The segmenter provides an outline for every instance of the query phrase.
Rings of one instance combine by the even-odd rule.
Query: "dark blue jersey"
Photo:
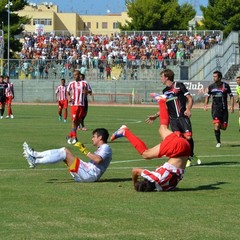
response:
[[[220,86],[215,83],[209,85],[208,90],[208,95],[209,97],[212,96],[212,107],[220,109],[227,110],[228,108],[228,100],[227,102],[228,95],[231,96],[233,96],[230,86],[225,82],[221,82]]]
[[[173,82],[173,83],[169,88],[167,85],[167,87],[163,89],[163,94],[167,96],[167,100],[166,104],[167,104],[168,111],[170,118],[186,117],[184,114],[184,113],[186,109],[187,100],[186,96],[190,94],[188,90],[184,84],[180,82]]]

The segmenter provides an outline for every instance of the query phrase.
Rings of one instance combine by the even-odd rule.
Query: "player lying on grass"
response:
[[[159,133],[163,141],[159,144],[153,147],[148,149],[145,143],[131,132],[128,127],[124,125],[114,133],[111,137],[111,141],[123,136],[127,138],[128,140],[140,154],[144,159],[148,159],[159,158],[163,156],[167,156],[169,158],[167,162],[153,171],[150,171],[146,169],[136,168],[132,169],[132,179],[134,187],[136,191],[152,191],[156,189],[158,191],[167,191],[174,190],[178,183],[183,177],[185,167],[189,156],[191,152],[190,143],[185,139],[177,135],[168,129],[169,121],[169,117],[166,106],[166,97],[163,95],[151,94],[158,101],[160,112],[160,124]],[[144,180],[142,181],[137,181],[140,175]]]
[[[93,153],[92,153],[86,149],[86,148],[82,143],[78,142],[74,145],[85,155],[91,160],[87,163],[72,154],[67,148],[63,147],[58,149],[54,149],[40,152],[35,151],[25,142],[23,145],[23,154],[29,164],[29,167],[32,168],[39,164],[49,164],[64,161],[66,164],[72,177],[78,182],[94,182],[99,180],[108,167],[112,159],[112,150],[107,142],[109,135],[108,131],[104,128],[96,128],[92,133],[92,139],[93,145],[98,149]]]

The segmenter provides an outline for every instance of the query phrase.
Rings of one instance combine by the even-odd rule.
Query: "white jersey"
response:
[[[100,146],[94,153],[102,158],[102,161],[98,164],[91,160],[89,162],[96,166],[99,170],[100,168],[100,174],[99,178],[105,172],[109,165],[112,159],[112,151],[111,147],[107,144],[104,144]]]

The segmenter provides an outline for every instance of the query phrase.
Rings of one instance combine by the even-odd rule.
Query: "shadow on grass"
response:
[[[101,179],[95,183],[108,182],[121,182],[132,181],[132,179],[130,178],[113,178],[109,179]],[[47,183],[74,183],[76,182],[72,179],[49,179],[49,180],[45,182]]]
[[[99,183],[104,182],[121,182],[132,181],[132,178],[112,178],[110,179],[101,179],[97,182],[101,182]]]
[[[220,185],[227,184],[229,183],[225,182],[217,182],[217,183],[205,185],[199,186],[195,188],[177,188],[173,191],[194,191],[209,190],[216,190],[221,189],[220,186]]]
[[[213,162],[207,163],[203,163],[200,165],[194,165],[197,166],[211,166],[224,165],[228,165],[237,164],[238,166],[239,162],[233,161],[228,161],[222,162],[224,161],[220,161],[218,162]]]

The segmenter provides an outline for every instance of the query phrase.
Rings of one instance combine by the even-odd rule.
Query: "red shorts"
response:
[[[79,120],[83,118],[85,113],[84,112],[84,107],[82,106],[71,106],[71,119],[74,121]]]
[[[68,100],[67,99],[65,100],[60,100],[58,103],[58,107],[61,109],[66,109],[68,106]]]
[[[172,133],[169,135],[161,142],[158,156],[159,158],[163,156],[172,157],[186,157],[190,156],[191,149],[188,141],[182,137],[177,136],[175,133]]]
[[[6,103],[7,105],[11,104],[13,98],[11,97],[13,96],[10,96],[6,97]]]

